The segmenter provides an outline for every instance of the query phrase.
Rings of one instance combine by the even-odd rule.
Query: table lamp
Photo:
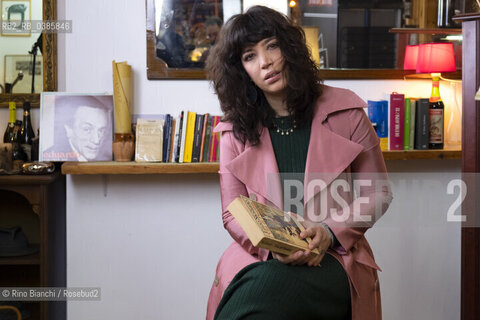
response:
[[[452,72],[456,71],[453,43],[428,43],[415,46],[407,46],[405,54],[404,69],[409,70],[415,69],[417,73],[430,73],[432,77],[432,91],[429,101],[430,129],[429,148],[434,149],[442,149],[444,145],[444,105],[440,96],[439,85],[440,76],[442,72]]]

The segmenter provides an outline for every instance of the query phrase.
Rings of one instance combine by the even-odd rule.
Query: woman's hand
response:
[[[313,238],[309,245],[309,249],[302,251],[297,251],[287,256],[282,254],[272,253],[272,256],[276,259],[285,264],[298,265],[306,264],[309,266],[319,266],[324,256],[327,249],[331,246],[332,242],[330,235],[324,226],[317,223],[313,223],[305,220],[303,223],[307,229],[301,232],[300,237],[303,239],[309,237]],[[310,252],[316,248],[320,253],[316,256],[310,256]]]

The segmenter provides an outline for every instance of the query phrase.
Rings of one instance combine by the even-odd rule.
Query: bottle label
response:
[[[431,109],[429,110],[430,126],[430,132],[429,143],[443,143],[444,129],[444,114],[443,109]]]

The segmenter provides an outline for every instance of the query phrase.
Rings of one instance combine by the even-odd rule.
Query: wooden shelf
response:
[[[42,175],[28,175],[24,174],[12,175],[0,175],[0,186],[3,185],[41,185],[48,184],[54,181],[61,174],[56,170],[54,173]]]
[[[74,175],[123,174],[183,174],[218,173],[219,167],[219,163],[148,163],[126,162],[65,162],[62,166],[62,173]],[[401,150],[397,151],[383,151],[384,160],[408,160],[425,159],[430,160],[453,159],[461,159],[462,154],[461,150],[455,149],[450,149],[446,150],[421,150],[405,151]]]
[[[394,151],[383,151],[383,155],[385,160],[415,160],[420,159],[431,160],[454,159],[461,159],[462,155],[462,151],[459,149],[445,149],[441,150],[416,150],[406,151],[402,150]]]
[[[8,257],[1,257],[0,260],[0,265],[40,265],[40,256],[39,252],[34,254],[26,255],[22,256]]]
[[[462,34],[462,29],[460,28],[392,28],[388,31],[391,33],[399,33],[418,34]]]
[[[128,162],[65,162],[62,166],[62,174],[80,174],[85,175],[89,174],[93,175],[98,174],[174,174],[209,173],[218,173],[219,167],[219,163],[150,163]]]

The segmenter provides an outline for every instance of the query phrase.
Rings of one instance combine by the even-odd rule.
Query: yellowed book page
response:
[[[257,246],[265,236],[264,234],[258,225],[248,214],[248,209],[245,205],[241,198],[237,198],[229,204],[227,208],[243,229],[254,246]]]

